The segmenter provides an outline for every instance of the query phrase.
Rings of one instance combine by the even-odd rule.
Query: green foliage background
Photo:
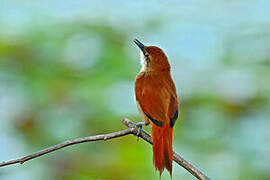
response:
[[[69,9],[63,12],[68,17],[60,18],[62,3],[56,5],[56,15],[50,16],[50,7],[54,7],[50,1],[46,4],[38,3],[24,3],[0,1],[0,132],[0,160],[7,160],[31,153],[62,141],[74,138],[117,131],[125,128],[121,123],[122,117],[127,117],[137,122],[141,120],[136,110],[134,94],[134,79],[140,69],[138,48],[132,43],[134,36],[148,45],[161,45],[168,55],[173,66],[172,71],[180,98],[180,117],[176,124],[175,133],[174,149],[209,175],[212,179],[263,180],[270,179],[270,148],[269,144],[270,90],[270,53],[269,23],[263,26],[247,16],[255,26],[243,23],[238,26],[227,16],[233,27],[223,27],[218,33],[224,36],[221,45],[217,38],[208,43],[212,31],[205,30],[205,25],[211,27],[216,26],[214,22],[198,20],[198,16],[206,14],[207,7],[202,7],[203,11],[198,11],[198,15],[190,15],[193,25],[184,16],[175,17],[170,14],[170,8],[160,16],[155,16],[156,11],[148,16],[144,9],[143,2],[133,3],[115,7],[110,3],[102,5],[97,3],[82,3],[66,2],[73,13],[72,9],[85,12],[84,5],[90,7],[88,13],[69,16]],[[28,162],[22,165],[14,165],[0,169],[0,179],[55,179],[60,180],[83,179],[159,179],[158,174],[152,167],[152,147],[143,141],[137,142],[133,135],[105,142],[94,142],[76,145]],[[173,179],[195,179],[191,175],[174,163]],[[125,17],[116,11],[123,9],[130,11],[134,8],[145,15],[134,19],[132,14]],[[35,13],[22,26],[20,16],[36,8]],[[104,16],[92,17],[102,7]],[[201,5],[183,3],[192,9]],[[163,4],[152,6],[147,3],[146,7],[160,8]],[[161,179],[171,179],[166,171]],[[181,29],[185,28],[185,24],[189,24],[185,35]],[[178,12],[177,8],[182,5],[178,5],[173,9]],[[231,13],[221,10],[221,14]],[[204,53],[211,55],[209,60]],[[199,34],[196,28],[202,29]],[[129,22],[129,16],[134,21]],[[144,128],[150,132],[150,127]],[[226,4],[220,3],[222,8]],[[113,13],[108,13],[109,8]],[[194,35],[199,37],[194,40]],[[202,39],[205,35],[207,40]]]

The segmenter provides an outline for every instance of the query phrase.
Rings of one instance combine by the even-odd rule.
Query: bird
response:
[[[165,167],[172,177],[173,146],[173,129],[178,116],[178,99],[175,85],[171,76],[171,68],[167,57],[161,48],[154,46],[145,46],[138,40],[134,38],[134,43],[140,48],[140,62],[142,67],[135,80],[135,92],[137,107],[140,114],[144,120],[144,122],[140,122],[135,125],[139,128],[137,134],[139,138],[142,126],[152,124],[151,135],[153,143],[153,165],[155,169],[159,171],[161,177]]]

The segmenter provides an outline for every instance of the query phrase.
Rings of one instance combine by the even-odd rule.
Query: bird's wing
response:
[[[160,88],[154,88],[151,86],[145,86],[140,89],[141,90],[136,91],[136,98],[141,108],[144,113],[152,122],[158,126],[163,126],[164,122],[166,121],[170,121],[170,126],[173,127],[178,115],[178,107],[177,103],[178,103],[174,85],[172,86],[174,87],[168,86],[164,86]]]
[[[169,108],[168,114],[170,119],[170,127],[173,127],[178,117],[178,102],[176,94],[175,95],[171,95],[170,103]]]

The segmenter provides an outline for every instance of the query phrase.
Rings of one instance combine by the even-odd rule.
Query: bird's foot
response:
[[[145,123],[143,122],[138,122],[140,123],[136,123],[135,126],[136,128],[137,126],[138,130],[136,136],[138,137],[137,142],[139,140],[139,136],[142,130],[142,126],[145,126]]]

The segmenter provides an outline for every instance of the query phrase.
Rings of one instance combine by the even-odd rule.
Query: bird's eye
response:
[[[146,60],[147,59],[149,59],[149,54],[145,53]]]
[[[145,54],[145,59],[148,64],[150,61],[149,54]]]

